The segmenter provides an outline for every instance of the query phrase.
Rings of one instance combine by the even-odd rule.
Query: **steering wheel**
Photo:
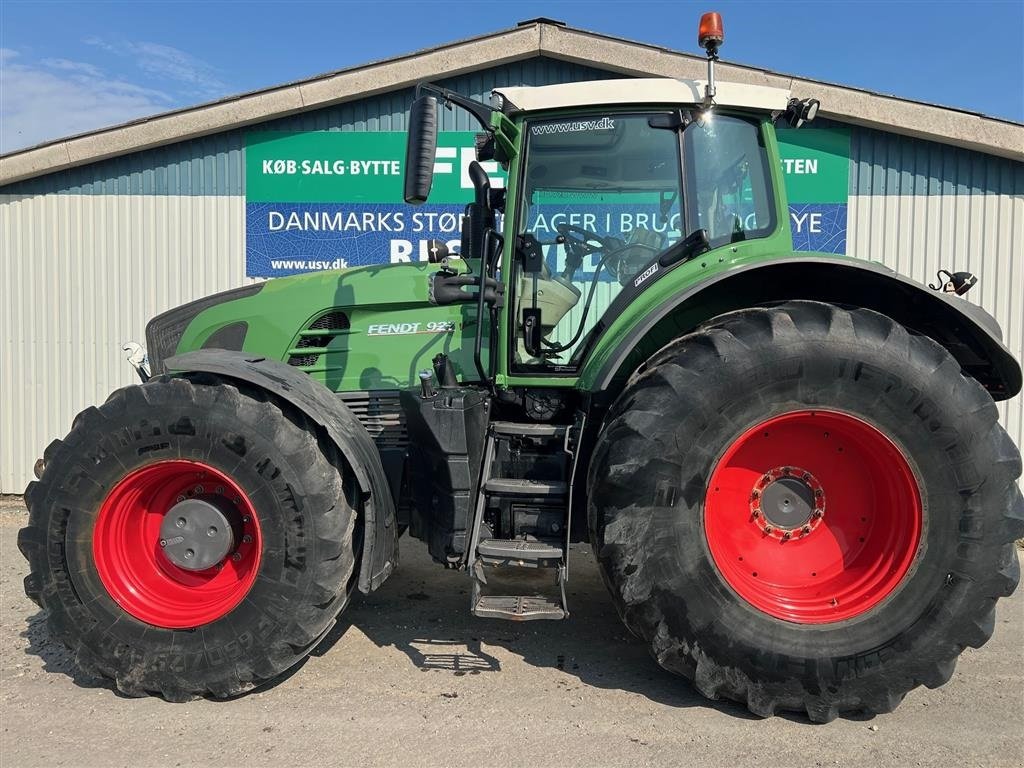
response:
[[[570,281],[572,276],[582,265],[583,259],[590,254],[598,252],[604,252],[605,256],[622,247],[622,243],[618,239],[610,237],[603,237],[581,227],[569,224],[559,224],[555,226],[561,243],[565,249],[566,265],[561,277]]]
[[[606,250],[608,246],[608,240],[614,238],[604,238],[591,231],[575,225],[567,224],[556,224],[556,230],[564,240],[566,247],[573,243],[573,246],[586,249],[587,254],[597,251]],[[570,234],[578,236],[570,238]]]

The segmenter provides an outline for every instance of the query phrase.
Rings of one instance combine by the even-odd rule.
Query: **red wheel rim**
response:
[[[705,532],[712,559],[728,585],[749,604],[774,617],[797,623],[818,624],[852,619],[872,609],[890,595],[909,572],[918,550],[923,520],[921,496],[914,473],[900,449],[877,428],[856,417],[837,412],[803,410],[777,416],[752,427],[731,444],[717,464],[709,480],[704,513]]]
[[[262,549],[262,538],[258,520],[250,500],[233,481],[221,472],[203,463],[181,460],[151,464],[131,472],[113,488],[100,507],[94,529],[93,553],[99,578],[110,595],[123,610],[141,621],[160,627],[178,629],[199,627],[225,616],[243,600],[257,577]],[[186,570],[171,561],[161,547],[161,528],[165,514],[178,502],[192,498],[216,500],[235,532],[234,545],[223,561],[204,570]]]

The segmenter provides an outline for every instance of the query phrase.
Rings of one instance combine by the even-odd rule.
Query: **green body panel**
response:
[[[442,351],[449,356],[460,380],[477,379],[473,358],[475,303],[441,306],[428,303],[429,275],[438,270],[438,265],[406,263],[313,273],[269,280],[258,294],[216,305],[200,313],[187,327],[178,345],[177,354],[201,348],[211,334],[222,327],[242,320],[249,325],[242,350],[287,362],[290,356],[316,354],[318,349],[297,346],[305,328],[324,313],[343,309],[348,318],[349,328],[331,333],[313,332],[306,334],[324,346],[315,364],[299,367],[336,392],[409,388],[418,385],[418,371],[431,368],[431,359]],[[457,269],[463,263],[452,261]]]

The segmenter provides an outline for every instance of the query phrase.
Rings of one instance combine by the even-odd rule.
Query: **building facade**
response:
[[[66,434],[76,413],[137,379],[121,352],[124,341],[143,340],[144,324],[152,316],[178,304],[296,268],[269,264],[254,245],[260,235],[250,214],[261,203],[257,146],[269,133],[303,141],[308,133],[374,134],[384,143],[403,130],[415,82],[429,80],[485,101],[495,87],[642,76],[703,77],[703,58],[576,30],[541,19],[507,31],[25,150],[0,159],[0,493],[21,493],[47,443]],[[830,250],[880,262],[923,283],[934,282],[938,269],[973,271],[981,280],[967,298],[994,314],[1015,357],[1024,353],[1024,125],[754,69],[723,64],[719,78],[791,88],[796,96],[820,98],[824,118],[786,153],[793,230],[798,247]],[[391,237],[359,252],[369,261],[418,257],[415,241]],[[1019,446],[1024,440],[1024,412],[1020,397],[1000,405],[1001,420]],[[442,131],[457,134],[474,130],[464,112],[442,110]],[[832,166],[827,178],[797,179],[800,175],[824,177],[817,162]],[[452,172],[457,176],[458,148],[452,147]],[[381,207],[388,202],[376,199],[360,203]]]

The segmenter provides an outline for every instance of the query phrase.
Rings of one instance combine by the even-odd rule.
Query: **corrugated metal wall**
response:
[[[1024,360],[1024,164],[951,147],[876,131],[854,129],[851,138],[851,184],[848,219],[847,254],[878,261],[925,284],[935,282],[938,269],[971,271],[979,276],[979,283],[966,297],[995,316],[1002,328],[1006,345],[1019,360]],[[1024,444],[1024,399],[1020,396],[1000,405],[1001,421],[1019,445]]]
[[[233,287],[242,282],[244,245],[244,197],[204,197],[121,195],[4,196],[0,196],[0,320],[4,333],[0,349],[0,491],[20,493],[30,478],[32,465],[50,441],[67,433],[74,415],[88,405],[101,403],[112,390],[137,380],[120,351],[121,342],[133,339],[143,342],[144,324],[155,312],[210,293]]]
[[[30,477],[32,464],[50,441],[64,435],[79,409],[101,402],[114,388],[134,382],[134,376],[119,350],[122,341],[142,338],[146,319],[168,307],[247,282],[244,276],[244,131],[230,132],[110,160],[0,188],[0,492],[21,492]],[[1024,272],[1024,164],[881,133],[853,129],[848,250],[857,256],[879,260],[919,280],[928,281],[939,267],[969,269],[981,275],[981,285],[970,295],[1000,320],[1013,353],[1022,357]],[[404,91],[273,121],[249,130],[402,130],[411,92]],[[605,72],[540,58],[453,78],[444,85],[481,98],[500,85],[535,85],[615,76]],[[1007,426],[1019,444],[1024,436],[1024,417],[1019,399],[1001,409]],[[461,113],[442,110],[442,130],[473,129]]]

